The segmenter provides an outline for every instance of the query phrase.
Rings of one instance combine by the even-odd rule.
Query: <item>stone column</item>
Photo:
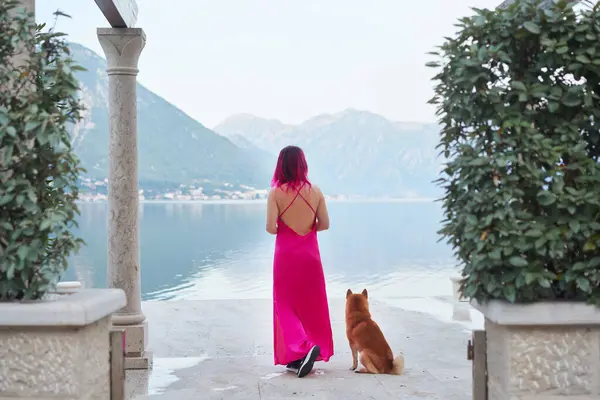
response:
[[[11,14],[15,15],[15,16],[21,13],[32,13],[35,20],[35,0],[20,0],[19,5],[12,10]],[[30,49],[23,48],[22,51],[18,52],[12,60],[15,66],[22,66],[27,63]]]
[[[22,11],[33,13],[35,14],[35,0],[21,0],[19,1],[20,5],[16,7],[16,8],[13,12],[17,13],[20,12],[24,12]]]
[[[137,114],[136,77],[138,73],[138,60],[146,41],[145,33],[139,28],[98,28],[97,34],[107,59],[107,71],[109,83],[109,104],[110,116],[108,193],[108,285],[112,288],[119,288],[125,291],[128,305],[112,316],[112,324],[126,330],[126,369],[147,369],[151,367],[152,355],[146,350],[147,340],[147,322],[141,308],[138,178]]]
[[[21,0],[19,5],[8,12],[14,16],[18,15],[23,12],[28,13],[33,13],[33,17],[35,18],[35,0]],[[18,50],[11,60],[15,67],[19,67],[25,64],[27,60],[28,54],[28,49],[22,49]],[[4,171],[0,173],[0,182],[11,177],[13,173],[12,171]],[[9,163],[11,159],[5,160],[5,153],[0,151],[0,166],[6,165],[5,162]],[[3,87],[0,90],[4,90],[7,88]],[[0,256],[2,253],[2,249],[0,249]]]

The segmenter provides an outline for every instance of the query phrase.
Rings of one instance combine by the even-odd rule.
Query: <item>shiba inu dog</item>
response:
[[[353,362],[351,370],[361,373],[402,375],[404,371],[404,358],[402,354],[395,358],[391,349],[378,325],[371,319],[371,315],[369,309],[368,294],[366,288],[359,294],[354,294],[349,288],[346,295],[346,308],[345,312],[346,326],[346,333],[352,353]],[[359,354],[362,367],[358,371]]]

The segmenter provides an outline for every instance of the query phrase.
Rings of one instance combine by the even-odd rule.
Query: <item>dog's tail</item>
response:
[[[391,372],[391,374],[396,375],[402,375],[404,372],[404,365],[405,367],[404,361],[404,357],[402,352],[400,352],[398,356],[394,358],[392,364],[393,364],[393,368]]]

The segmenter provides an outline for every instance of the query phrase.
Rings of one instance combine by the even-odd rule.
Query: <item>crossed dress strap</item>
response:
[[[303,189],[306,184],[305,182],[297,191],[297,192],[293,199],[287,207],[279,214],[279,218],[281,218],[284,214],[294,203],[298,197],[302,198],[302,200],[306,203],[316,216],[316,212],[314,209],[305,197],[301,194],[301,190]]]

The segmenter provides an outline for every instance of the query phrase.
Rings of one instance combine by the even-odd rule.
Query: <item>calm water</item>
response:
[[[274,237],[264,231],[266,206],[262,202],[226,204],[206,203],[145,203],[141,205],[141,262],[143,299],[148,300],[193,299],[271,298],[271,277]],[[450,248],[443,243],[436,243],[441,213],[438,203],[375,203],[331,202],[329,206],[331,218],[331,230],[319,234],[321,251],[330,297],[343,297],[348,287],[359,290],[366,286],[374,297],[422,297],[451,294],[451,286],[448,278],[455,270]],[[81,204],[80,228],[78,232],[88,244],[73,259],[65,280],[78,280],[88,287],[106,287],[107,241],[107,205],[101,203]]]

